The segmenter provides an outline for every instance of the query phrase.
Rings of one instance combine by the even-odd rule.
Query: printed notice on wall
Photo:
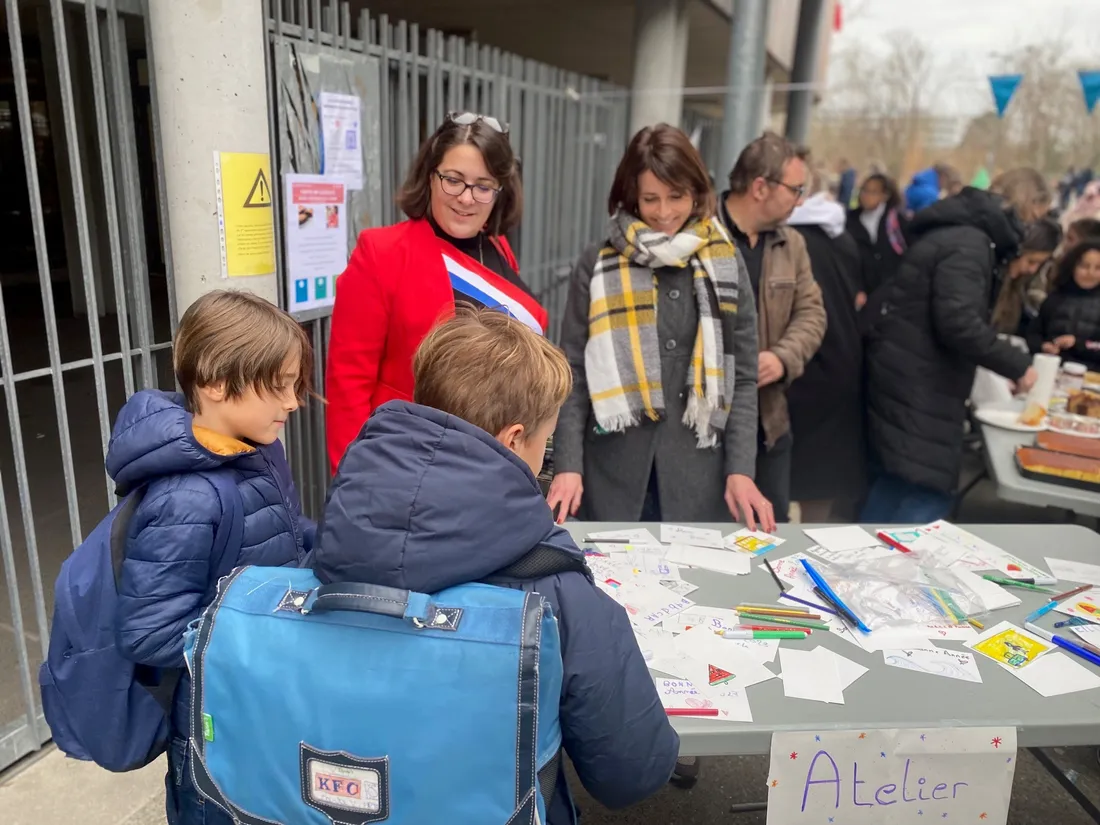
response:
[[[340,178],[351,190],[360,190],[363,186],[363,150],[361,144],[361,102],[358,96],[323,91],[320,95],[322,137],[323,142],[322,173],[329,178]]]
[[[768,785],[768,825],[858,825],[956,823],[979,825],[1006,825],[1017,754],[1016,728],[968,728],[802,732],[773,734]]]
[[[215,180],[223,278],[271,275],[275,273],[274,211],[272,193],[270,187],[270,159],[267,153],[240,153],[214,152]]]
[[[293,313],[334,304],[336,279],[344,270],[348,261],[347,200],[346,182],[319,175],[287,174],[285,180],[287,274],[288,282],[288,310]]]

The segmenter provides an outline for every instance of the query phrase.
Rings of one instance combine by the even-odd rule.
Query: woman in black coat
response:
[[[812,196],[795,210],[787,222],[804,237],[814,276],[822,292],[828,324],[822,346],[787,392],[793,439],[790,497],[800,503],[802,523],[854,522],[865,488],[865,420],[862,388],[863,346],[857,320],[857,295],[862,291],[860,250],[852,237],[845,229],[845,209],[823,193]]]
[[[873,318],[867,346],[869,435],[876,475],[860,520],[876,524],[927,522],[946,517],[952,508],[962,454],[966,403],[979,365],[1016,382],[1019,392],[1030,388],[1036,377],[1030,357],[999,338],[989,319],[998,270],[1016,255],[1023,233],[1022,222],[1040,219],[1050,204],[1050,194],[1040,173],[1023,168],[1002,175],[987,193],[970,187],[921,211],[910,226],[911,244],[893,280],[884,287]]]
[[[847,217],[847,229],[858,245],[862,261],[862,283],[861,290],[864,294],[860,304],[880,286],[892,279],[896,273],[906,249],[906,230],[909,222],[900,211],[901,199],[895,182],[884,174],[872,174],[863,183],[859,193],[859,206],[849,211]]]

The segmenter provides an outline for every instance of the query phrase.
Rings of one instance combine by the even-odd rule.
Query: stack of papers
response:
[[[1046,557],[1045,561],[1050,569],[1052,576],[1060,580],[1097,585],[1100,585],[1100,566],[1080,562],[1076,562]]]
[[[796,698],[844,705],[843,691],[866,673],[868,669],[820,645],[812,651],[808,651],[780,648],[779,654],[785,697]]]

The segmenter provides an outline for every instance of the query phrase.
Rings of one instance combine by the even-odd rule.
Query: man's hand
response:
[[[773,352],[765,350],[759,353],[758,358],[758,387],[763,387],[777,382],[782,379],[785,369],[781,361]]]
[[[1034,367],[1029,367],[1025,373],[1014,385],[1014,394],[1023,394],[1028,392],[1036,382],[1038,374]]]
[[[1074,347],[1076,342],[1075,336],[1066,334],[1058,337],[1054,339],[1053,343],[1058,350],[1060,352]]]
[[[582,474],[573,472],[564,472],[555,474],[547,496],[547,501],[553,513],[558,524],[563,524],[568,516],[576,514],[581,503],[583,492]]]
[[[857,293],[855,300],[855,306],[857,310],[861,310],[867,303],[868,297],[866,293],[862,291]]]
[[[758,522],[761,529],[769,533],[777,529],[772,505],[760,492],[752,479],[744,475],[732,474],[727,477],[725,496],[725,500],[733,518],[744,523],[751,530],[756,530]]]

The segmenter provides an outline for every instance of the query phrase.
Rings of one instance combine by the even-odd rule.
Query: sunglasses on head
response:
[[[508,135],[509,131],[508,124],[502,124],[497,118],[472,112],[464,112],[458,113],[452,112],[447,115],[447,120],[461,126],[470,126],[478,122],[482,122],[491,129],[496,132],[503,135]]]

